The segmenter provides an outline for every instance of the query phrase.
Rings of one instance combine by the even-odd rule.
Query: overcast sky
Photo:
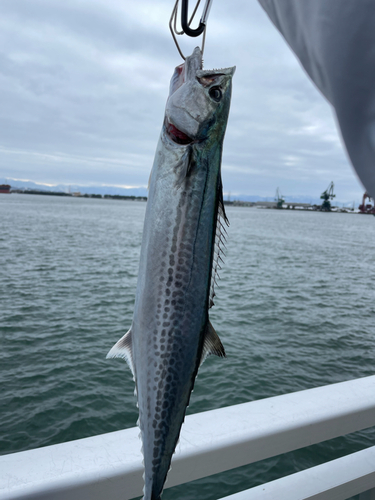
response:
[[[162,124],[169,83],[175,66],[182,62],[169,32],[168,23],[174,0],[142,1],[112,0],[0,0],[0,176],[49,184],[146,186]],[[333,180],[337,199],[343,202],[361,199],[364,190],[357,179],[344,151],[331,108],[308,78],[295,57],[256,0],[214,0],[209,19],[204,60],[204,69],[238,66],[234,77],[231,111],[224,145],[223,168],[224,193],[274,196],[277,186],[285,196],[303,195],[317,198]],[[183,38],[180,44],[187,55],[200,40]]]

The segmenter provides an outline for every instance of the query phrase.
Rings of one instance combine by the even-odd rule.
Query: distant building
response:
[[[313,206],[309,203],[291,202],[286,202],[283,204],[283,208],[287,208],[306,209],[311,209],[312,207]]]
[[[289,208],[294,209],[302,209],[304,210],[308,209],[312,209],[312,205],[310,203],[290,202],[285,202],[284,200],[284,202],[281,207],[281,208],[285,209]],[[270,201],[272,202],[264,201],[257,201],[255,206],[262,208],[277,208],[277,201]]]
[[[80,197],[81,196],[81,192],[74,192],[73,191],[72,196],[76,197]]]
[[[256,204],[257,207],[272,208],[276,208],[277,204],[277,202],[275,201],[270,202],[266,201],[257,201]]]

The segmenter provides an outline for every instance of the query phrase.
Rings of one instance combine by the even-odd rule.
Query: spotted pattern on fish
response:
[[[201,189],[194,189],[195,184],[200,185],[206,179],[203,170],[199,174],[199,181],[192,184],[187,177],[183,190],[181,189],[180,198],[174,212],[170,211],[170,218],[174,224],[167,223],[168,228],[173,228],[171,237],[165,236],[165,248],[161,255],[160,265],[157,271],[159,275],[156,322],[156,327],[153,331],[153,344],[154,354],[161,359],[154,362],[153,376],[150,380],[150,390],[156,394],[154,411],[148,409],[149,416],[152,420],[152,425],[155,430],[155,440],[153,450],[152,470],[155,474],[163,461],[164,451],[161,445],[168,434],[171,422],[165,421],[168,415],[172,418],[174,414],[172,402],[177,394],[180,377],[180,372],[183,368],[182,354],[188,349],[189,340],[186,336],[186,329],[191,322],[195,312],[187,310],[184,297],[190,284],[194,258],[194,242],[196,235],[200,212],[200,205],[191,202],[194,198],[202,196]]]

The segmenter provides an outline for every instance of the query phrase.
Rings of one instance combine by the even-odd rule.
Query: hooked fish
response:
[[[230,107],[232,78],[235,68],[208,71],[202,69],[202,53],[197,47],[183,64],[177,67],[171,80],[164,121],[149,182],[149,193],[145,217],[133,321],[130,329],[110,350],[107,357],[124,357],[128,363],[135,379],[145,470],[144,500],[160,500],[161,495],[200,364],[209,353],[225,357],[224,347],[209,320],[208,311],[213,304],[215,277],[219,263],[226,218],[223,202],[221,174],[221,161],[224,136]]]

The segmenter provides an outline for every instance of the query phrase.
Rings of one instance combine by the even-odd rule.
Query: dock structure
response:
[[[280,208],[285,209],[290,208],[311,209],[315,207],[309,203],[291,202],[284,202],[281,207],[278,207],[278,205],[277,201],[272,201],[270,202],[266,201],[259,201],[254,204],[258,207],[265,208]]]
[[[276,208],[277,206],[277,202],[275,201],[257,201],[255,204],[256,207],[269,208]]]
[[[214,410],[187,416],[182,429],[180,442],[173,458],[166,488],[181,484],[305,447],[374,426],[375,422],[375,375],[349,381]],[[143,469],[138,427],[0,457],[0,500],[129,500],[142,494],[143,482]],[[359,494],[361,500],[375,500],[375,446],[227,497],[221,500],[343,500]]]

